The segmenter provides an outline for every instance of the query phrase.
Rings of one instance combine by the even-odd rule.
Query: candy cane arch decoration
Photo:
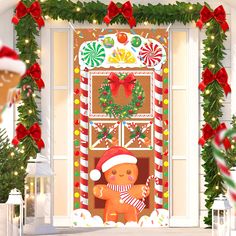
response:
[[[80,198],[81,208],[86,209],[88,209],[88,70],[86,67],[81,73],[81,81],[80,88],[81,86],[80,111],[80,126],[81,130],[80,135]]]
[[[163,85],[163,79],[160,71],[156,70],[154,74],[154,87],[155,93],[154,91],[155,96],[154,107],[154,116],[155,122],[154,120],[155,128],[154,140],[155,162],[155,173],[154,171],[155,176],[159,179],[159,184],[155,183],[155,207],[156,209],[161,208],[163,208],[163,177],[163,163],[162,159],[163,149],[163,123],[162,119],[163,115],[163,95],[162,97],[163,91],[162,87]]]
[[[219,169],[221,173],[223,179],[225,183],[229,189],[230,195],[235,204],[236,204],[236,183],[234,179],[232,178],[231,173],[225,161],[224,156],[224,152],[225,148],[223,144],[223,140],[228,139],[233,139],[235,143],[236,139],[236,131],[235,129],[231,129],[226,131],[224,130],[219,133],[213,141],[213,151],[216,162]]]

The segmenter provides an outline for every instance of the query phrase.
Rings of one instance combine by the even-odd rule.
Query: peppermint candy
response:
[[[81,53],[81,57],[83,61],[87,66],[91,67],[91,68],[100,66],[104,61],[105,59],[105,50],[103,46],[99,43],[95,42],[90,42],[84,46]]]
[[[151,42],[145,44],[141,47],[139,55],[140,59],[144,65],[148,66],[149,67],[153,67],[159,63],[161,61],[162,57],[162,51],[160,47],[158,45]]]

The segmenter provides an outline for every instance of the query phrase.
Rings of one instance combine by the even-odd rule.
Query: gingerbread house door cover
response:
[[[87,209],[93,216],[99,216],[105,221],[116,221],[125,223],[131,220],[123,210],[113,212],[114,217],[105,216],[113,203],[116,208],[122,209],[122,204],[126,204],[137,212],[137,224],[143,224],[143,216],[151,216],[156,210],[168,212],[168,59],[168,34],[165,29],[77,29],[74,35],[74,161],[74,209]],[[95,173],[99,175],[89,176],[91,171]],[[109,199],[118,197],[117,202]],[[126,182],[121,178],[129,178]],[[126,200],[122,193],[127,195]]]

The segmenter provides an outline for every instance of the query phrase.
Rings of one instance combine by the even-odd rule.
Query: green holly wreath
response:
[[[118,118],[120,120],[127,118],[131,118],[133,114],[137,114],[138,110],[143,106],[145,95],[144,91],[141,85],[138,81],[136,81],[133,89],[132,90],[132,99],[130,103],[126,105],[121,105],[114,103],[113,95],[111,89],[110,84],[108,79],[106,79],[99,90],[99,103],[101,107],[103,112],[112,117]],[[124,80],[127,76],[127,74],[120,74],[118,76],[120,80]]]

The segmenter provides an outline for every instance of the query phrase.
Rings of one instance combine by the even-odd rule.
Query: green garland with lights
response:
[[[121,120],[132,117],[132,115],[137,114],[138,110],[143,106],[143,103],[145,98],[144,91],[141,85],[137,80],[132,91],[132,99],[129,104],[123,106],[115,103],[114,102],[113,96],[110,88],[109,81],[106,79],[103,83],[103,84],[99,90],[99,103],[102,109],[102,111],[111,117],[115,117]]]
[[[167,24],[178,22],[185,24],[190,23],[199,19],[200,11],[203,6],[199,3],[194,4],[181,2],[174,4],[163,5],[159,3],[155,5],[150,4],[144,5],[133,5],[133,13],[137,21],[137,25],[147,22],[154,25]],[[102,24],[103,18],[106,14],[107,9],[107,5],[101,2],[84,2],[78,1],[75,3],[70,0],[45,0],[41,2],[44,18],[51,18],[55,20],[60,19],[75,22],[87,22],[95,24]],[[206,26],[206,34],[207,38],[203,41],[204,47],[204,56],[202,63],[203,68],[211,68],[214,73],[222,67],[222,62],[225,56],[225,49],[223,44],[227,37],[219,25],[215,20],[211,20]],[[39,47],[36,39],[39,35],[39,31],[35,22],[29,14],[19,21],[21,22],[16,26],[17,36],[17,47],[20,52],[21,59],[27,62],[28,67],[36,62],[39,58]],[[204,218],[207,225],[212,225],[211,207],[214,198],[225,191],[222,178],[218,174],[218,170],[214,158],[210,141],[202,148],[202,157],[205,162],[203,165],[205,171],[206,189],[205,193],[207,197],[206,202],[206,206],[208,210],[208,216]],[[215,129],[220,122],[218,121],[222,116],[222,110],[224,98],[223,89],[217,82],[212,82],[207,89],[208,93],[202,93],[203,99],[204,121],[208,123]],[[40,121],[39,112],[35,99],[40,97],[31,96],[29,97],[23,94],[22,99],[23,103],[19,107],[19,122],[24,124],[28,128],[34,123]],[[26,151],[23,158],[27,159],[30,156],[34,156],[38,151],[33,140],[27,136],[20,145],[24,146]],[[37,88],[34,82],[30,77],[25,77],[20,84],[21,89],[25,84],[30,85],[37,95]],[[120,15],[111,21],[118,24],[128,24],[123,16]],[[33,0],[22,0],[29,7]]]

